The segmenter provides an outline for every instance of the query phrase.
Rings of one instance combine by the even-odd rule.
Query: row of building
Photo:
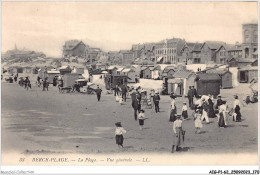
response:
[[[185,39],[177,38],[166,39],[159,42],[151,43],[138,44],[134,44],[130,50],[123,50],[111,52],[104,52],[100,49],[94,48],[90,48],[89,46],[78,40],[66,41],[63,47],[63,57],[72,56],[76,56],[83,57],[90,63],[97,63],[101,57],[105,59],[107,64],[119,64],[123,65],[134,64],[150,65],[159,63],[168,64],[175,64],[179,63],[192,64],[205,64],[213,62],[219,64],[225,64],[230,62],[230,60],[234,58],[239,59],[257,59],[258,55],[258,24],[245,24],[242,26],[243,32],[243,43],[229,44],[219,41],[206,41],[202,43],[194,43],[186,42]]]

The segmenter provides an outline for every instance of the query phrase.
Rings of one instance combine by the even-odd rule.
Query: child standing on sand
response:
[[[139,114],[138,117],[140,128],[140,130],[143,130],[144,120],[146,119],[145,116],[144,112],[146,112],[142,109],[141,109]]]
[[[115,122],[116,127],[115,134],[116,143],[120,149],[120,145],[123,149],[123,143],[124,137],[123,139],[123,134],[126,133],[126,130],[122,127],[121,122],[117,122],[116,124]]]
[[[182,112],[182,116],[185,121],[188,117],[188,115],[187,108],[188,110],[186,103],[187,102],[183,102]]]
[[[194,115],[195,126],[196,130],[195,132],[196,134],[200,134],[200,129],[203,127],[201,119],[201,114],[200,109],[197,109]]]

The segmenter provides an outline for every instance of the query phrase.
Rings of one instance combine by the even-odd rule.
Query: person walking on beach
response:
[[[126,132],[126,130],[122,127],[121,122],[118,122],[114,124],[116,125],[115,136],[116,143],[120,149],[120,147],[124,148],[123,145],[123,141],[124,139],[123,134],[127,133]]]
[[[234,115],[233,113],[234,119],[234,121],[239,122],[241,122],[241,116],[240,109],[241,105],[239,99],[238,101],[238,96],[236,95],[233,97],[235,98],[234,103],[234,107],[233,105],[234,111]]]
[[[191,86],[189,86],[188,94],[187,94],[189,102],[189,107],[192,107],[193,105],[193,99],[194,95],[193,92],[195,91],[193,91]]]
[[[227,116],[226,114],[227,110],[226,101],[223,100],[221,105],[219,107],[218,119],[218,123],[219,127],[226,127],[227,125]]]
[[[117,84],[114,90],[114,96],[118,96],[119,94],[119,88]]]
[[[177,112],[176,104],[175,100],[176,96],[172,94],[170,97],[172,100],[170,106],[170,117],[169,122],[174,122],[176,120],[176,116]]]
[[[156,114],[158,112],[160,112],[159,109],[159,104],[160,98],[159,93],[157,90],[153,98],[153,99],[155,106],[155,110]]]
[[[135,98],[132,103],[132,106],[134,110],[134,119],[137,120],[137,112],[139,108],[139,103],[136,95]]]
[[[188,113],[187,111],[188,109],[186,103],[187,102],[183,102],[182,112],[182,116],[185,121],[188,117]]]
[[[214,104],[212,100],[212,96],[210,95],[209,94],[208,105],[208,117],[211,118],[215,118],[216,117],[214,109]]]
[[[200,134],[200,129],[203,127],[201,119],[201,114],[200,109],[197,109],[195,112],[194,116],[194,120],[196,131],[195,132],[196,134]]]
[[[123,84],[121,88],[122,94],[122,98],[124,101],[125,103],[126,101],[127,87],[125,84],[124,85]]]
[[[218,97],[216,105],[216,109],[219,109],[219,106],[222,105],[222,100],[220,95],[218,95]]]
[[[173,130],[174,134],[173,139],[172,151],[170,152],[174,153],[174,148],[176,145],[176,151],[179,151],[181,148],[180,147],[183,142],[184,142],[184,138],[185,132],[182,127],[182,125],[181,114],[179,114],[178,113],[177,118],[173,123]]]
[[[99,88],[99,86],[98,84],[96,91],[95,89],[96,93],[98,102],[99,100],[100,102],[101,97],[102,89]]]
[[[203,121],[205,119],[207,124],[209,124],[208,113],[208,105],[206,101],[205,102],[205,98],[202,98],[202,116],[201,120]]]
[[[144,112],[146,112],[142,109],[141,109],[139,114],[138,117],[139,122],[140,130],[143,130],[144,120],[146,119],[145,116]]]

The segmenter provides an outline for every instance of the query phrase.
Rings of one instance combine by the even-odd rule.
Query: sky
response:
[[[105,51],[117,51],[121,49],[131,49],[132,44],[151,42],[156,42],[174,37],[185,39],[188,42],[201,42],[209,40],[223,41],[231,44],[237,42],[242,42],[242,24],[247,23],[257,23],[258,19],[257,2],[2,2],[2,48],[2,52],[13,49],[15,44],[21,49],[40,51],[44,52],[48,56],[61,57],[62,53],[62,46],[66,40],[75,39],[81,40],[92,47],[98,47]]]

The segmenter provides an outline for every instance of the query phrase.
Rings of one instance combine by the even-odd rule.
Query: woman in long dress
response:
[[[222,105],[219,106],[219,114],[218,125],[220,128],[225,127],[226,127],[226,120],[225,122],[226,118],[226,105],[225,107],[226,102],[224,101],[222,101]]]
[[[174,95],[172,95],[170,96],[172,100],[171,103],[170,109],[171,109],[169,122],[174,122],[176,120],[177,116],[176,117],[177,111],[175,99],[177,97]]]
[[[216,117],[214,109],[214,104],[211,98],[211,95],[210,98],[208,100],[208,117],[211,118],[215,118]]]
[[[235,95],[234,106],[234,120],[237,122],[241,122],[241,117],[240,108],[241,104],[240,106],[240,100],[239,102],[238,97],[239,96]]]
[[[200,134],[200,129],[203,127],[201,119],[201,114],[200,109],[197,109],[195,112],[194,116],[194,120],[196,131],[195,132],[196,134]]]

